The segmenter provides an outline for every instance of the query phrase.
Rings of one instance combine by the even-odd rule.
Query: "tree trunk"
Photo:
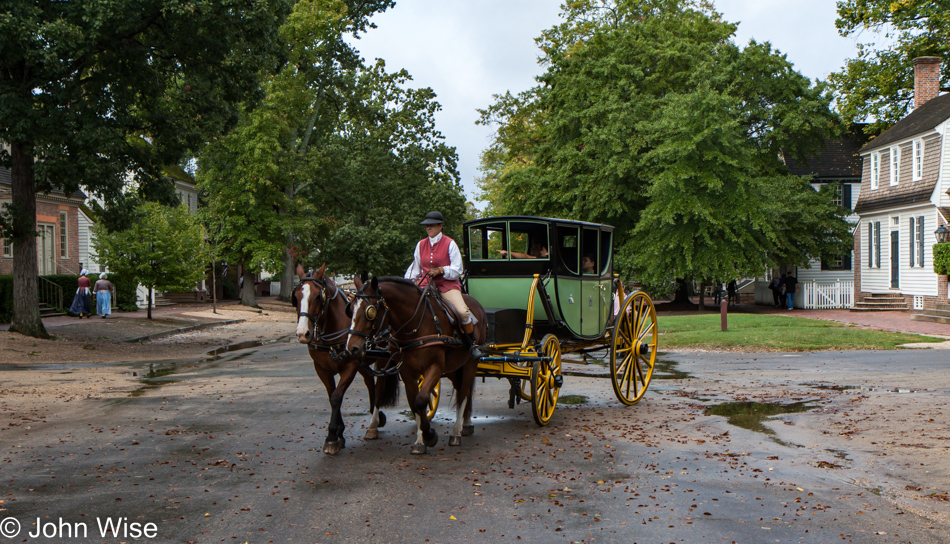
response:
[[[255,308],[260,308],[256,301],[255,285],[254,274],[250,272],[246,266],[242,266],[242,270],[243,284],[241,290],[241,304],[247,306]]]
[[[28,336],[48,339],[50,336],[42,322],[39,307],[36,220],[36,192],[34,174],[33,150],[31,145],[13,143],[11,147],[12,166],[11,170],[12,190],[12,206],[10,211],[12,216],[13,268],[13,317],[10,330]]]
[[[149,286],[147,288],[147,317],[150,321],[152,318],[153,293],[153,287]]]
[[[707,284],[704,282],[700,282],[699,301],[699,311],[704,311],[705,307],[704,308],[705,302],[705,288]]]
[[[681,278],[676,278],[677,285],[677,289],[674,296],[673,303],[692,303],[689,299],[689,284],[685,279]]]
[[[278,296],[278,300],[288,302],[290,301],[294,282],[294,259],[290,252],[289,249],[284,251],[284,269],[280,284],[280,291]],[[292,236],[288,235],[288,242],[292,242]]]

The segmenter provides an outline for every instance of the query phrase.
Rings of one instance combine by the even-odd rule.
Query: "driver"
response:
[[[463,298],[459,279],[463,268],[461,254],[455,241],[443,234],[444,215],[437,211],[428,212],[421,224],[425,226],[427,236],[419,241],[415,249],[412,262],[405,274],[405,278],[419,282],[420,287],[425,287],[431,279],[440,292],[443,298],[453,306],[461,322],[460,326],[473,358],[479,358],[483,355],[476,345],[474,334],[474,325],[470,311]]]

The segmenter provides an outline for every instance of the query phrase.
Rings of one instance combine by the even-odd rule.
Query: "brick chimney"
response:
[[[939,92],[940,66],[941,57],[918,57],[913,60],[914,70],[914,109],[920,108],[923,104],[937,96]]]

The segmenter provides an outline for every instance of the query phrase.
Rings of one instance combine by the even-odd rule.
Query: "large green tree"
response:
[[[914,80],[913,59],[920,56],[936,56],[950,60],[950,0],[839,0],[836,25],[841,35],[871,38],[869,42],[858,44],[858,58],[848,60],[842,70],[830,76],[838,92],[837,106],[846,119],[861,122],[871,121],[867,130],[878,133],[902,118],[912,109]],[[941,90],[950,90],[950,62],[943,62],[941,72]]]
[[[2,234],[14,240],[14,316],[11,329],[31,336],[47,336],[38,313],[35,223],[35,193],[57,187],[70,191],[82,186],[109,201],[118,199],[131,174],[140,191],[171,199],[174,190],[161,173],[162,165],[178,164],[185,151],[195,150],[212,134],[222,132],[235,121],[234,104],[246,100],[259,89],[258,74],[277,60],[276,34],[292,0],[114,0],[107,2],[82,2],[47,0],[5,0],[0,7],[0,140],[10,145],[0,159],[12,172],[12,204],[2,213]],[[152,144],[146,152],[129,144],[129,135],[147,138]]]
[[[538,79],[538,85],[517,95],[503,94],[482,113],[482,123],[498,125],[497,138],[483,156],[482,188],[494,212],[550,215],[616,225],[616,263],[621,271],[651,285],[669,285],[673,279],[719,279],[758,275],[768,266],[805,265],[810,257],[839,253],[851,243],[842,209],[831,204],[830,194],[813,191],[805,179],[789,175],[782,156],[803,158],[815,153],[834,129],[836,118],[829,106],[831,98],[824,85],[813,84],[767,43],[750,43],[742,49],[732,41],[736,26],[723,21],[707,2],[686,0],[581,0],[565,4],[564,22],[538,37],[546,70]]]
[[[131,219],[129,227],[121,231],[110,231],[102,225],[97,225],[93,245],[97,260],[114,273],[122,277],[133,279],[148,289],[147,302],[148,319],[152,319],[152,290],[190,290],[203,279],[208,256],[208,249],[205,243],[205,232],[196,216],[191,215],[184,204],[173,208],[150,202],[137,207]]]
[[[280,33],[288,48],[288,64],[266,85],[267,97],[262,106],[247,114],[233,133],[209,146],[200,159],[198,177],[208,203],[225,223],[224,239],[233,260],[244,262],[247,271],[285,269],[282,292],[291,286],[289,259],[298,258],[317,266],[326,259],[336,272],[396,272],[406,261],[419,232],[418,220],[431,207],[442,207],[460,219],[465,208],[455,169],[455,153],[434,128],[434,114],[439,106],[431,89],[407,89],[409,75],[403,71],[388,74],[382,61],[368,67],[344,37],[367,30],[371,15],[392,6],[392,1],[308,0],[299,2]],[[245,304],[254,304],[253,293],[241,292]]]

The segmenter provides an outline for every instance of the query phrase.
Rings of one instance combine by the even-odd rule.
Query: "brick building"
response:
[[[39,234],[37,241],[37,258],[39,275],[62,274],[78,274],[80,269],[79,224],[79,205],[84,202],[86,195],[80,191],[67,194],[61,191],[52,191],[48,194],[37,192],[36,213],[36,227]],[[13,255],[12,246],[9,240],[0,240],[0,275],[8,275],[13,273]],[[0,168],[0,206],[12,202],[12,189],[10,171],[5,168]]]

